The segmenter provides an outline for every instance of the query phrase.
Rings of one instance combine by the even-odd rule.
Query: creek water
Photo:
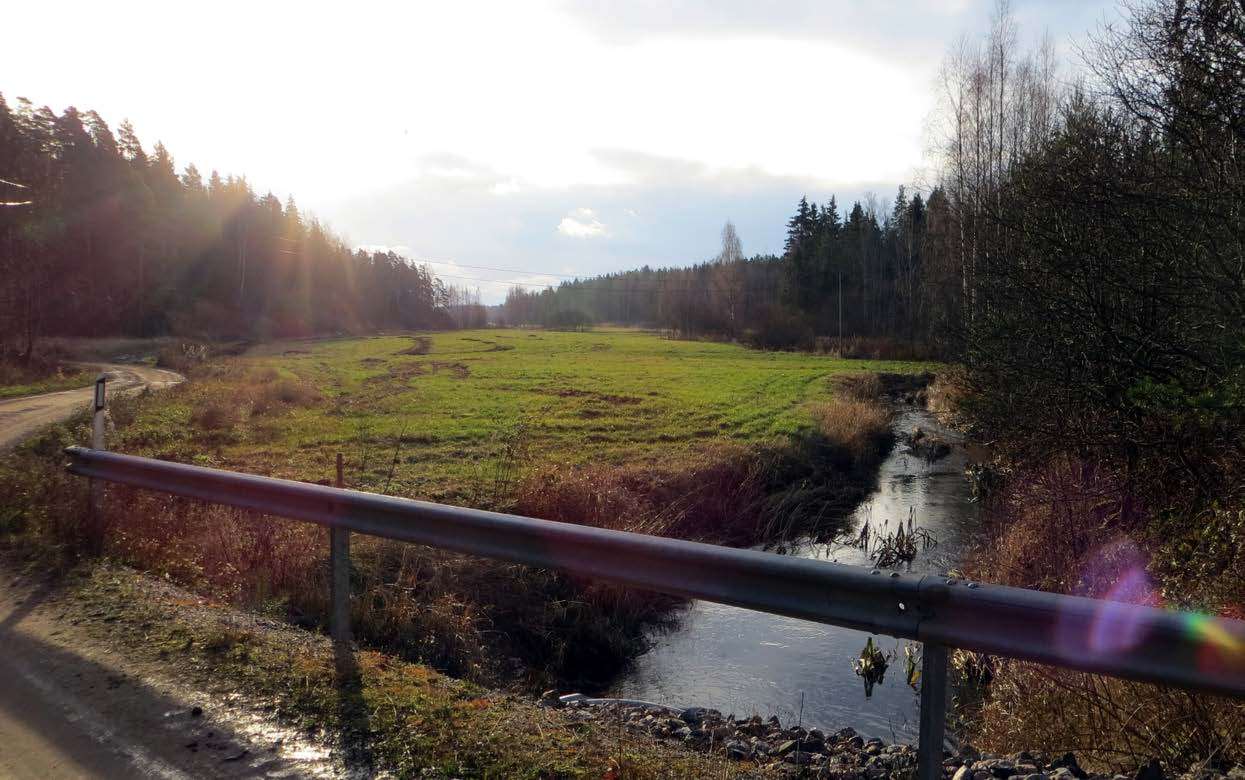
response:
[[[784,724],[835,730],[849,725],[865,736],[912,741],[918,732],[917,693],[905,683],[903,641],[888,637],[874,637],[875,644],[893,656],[884,680],[866,697],[862,679],[852,669],[868,637],[867,633],[703,602],[691,602],[673,628],[652,635],[653,644],[611,688],[610,696],[639,699],[680,707],[703,706],[744,717],[754,714],[778,715]],[[876,532],[894,531],[899,523],[906,525],[911,514],[915,528],[927,530],[937,544],[920,552],[906,569],[916,572],[944,572],[953,567],[976,522],[976,509],[964,471],[966,456],[957,434],[941,427],[929,412],[907,407],[898,413],[893,424],[898,443],[880,467],[877,487],[847,520],[843,538],[854,538],[866,522]],[[864,550],[840,543],[823,544],[806,541],[788,550],[788,554],[861,566],[874,566]],[[918,427],[956,445],[948,456],[933,462],[909,452],[907,437]]]

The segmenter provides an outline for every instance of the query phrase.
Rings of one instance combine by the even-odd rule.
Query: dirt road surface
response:
[[[94,389],[90,386],[84,388],[0,401],[0,452],[5,452],[40,427],[66,418],[92,402]],[[135,365],[105,364],[87,364],[106,374],[108,394],[138,391],[145,387],[162,388],[183,381],[183,377],[175,372]]]
[[[237,706],[188,688],[162,670],[116,653],[63,617],[65,610],[55,586],[39,584],[38,576],[21,576],[8,566],[0,566],[0,725],[0,777],[21,780],[40,778],[155,778],[162,780],[209,777],[335,778],[346,776],[326,749],[305,741],[300,734]]]

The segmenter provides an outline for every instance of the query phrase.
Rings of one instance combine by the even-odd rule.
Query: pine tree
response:
[[[118,129],[118,147],[122,157],[130,163],[136,170],[145,171],[148,164],[147,156],[130,122],[127,118],[120,125]]]

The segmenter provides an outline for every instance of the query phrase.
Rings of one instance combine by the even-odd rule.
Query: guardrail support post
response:
[[[944,735],[947,703],[947,648],[942,645],[926,642],[922,649],[920,705],[920,727],[918,751],[918,780],[941,780],[943,772],[942,768]]]
[[[351,639],[349,578],[350,572],[350,532],[347,528],[330,527],[330,634],[334,643],[349,643]],[[336,457],[336,487],[340,488],[344,486],[342,454],[338,453]]]
[[[96,552],[102,552],[104,541],[103,499],[105,484],[103,480],[91,479],[89,483],[89,539]],[[99,450],[106,450],[105,432],[106,428],[106,376],[101,374],[95,382],[93,404],[92,437],[92,449]]]

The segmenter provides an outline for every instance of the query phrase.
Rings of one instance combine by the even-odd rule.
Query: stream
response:
[[[653,645],[614,685],[607,695],[651,701],[678,707],[703,706],[744,717],[754,714],[779,716],[783,724],[835,730],[850,726],[866,737],[913,742],[918,730],[918,694],[905,683],[903,641],[879,635],[873,639],[883,652],[893,655],[884,680],[866,697],[863,680],[852,672],[869,633],[698,601],[687,606],[674,628],[653,634]],[[896,446],[880,467],[877,487],[846,521],[844,538],[854,538],[862,525],[869,522],[874,533],[894,530],[912,516],[915,529],[925,529],[937,542],[930,550],[920,550],[906,570],[917,572],[944,572],[954,566],[976,523],[976,509],[964,471],[966,456],[962,446],[955,446],[949,455],[932,463],[907,451],[907,436],[918,427],[947,441],[959,443],[961,436],[940,426],[930,412],[904,407],[895,417]],[[873,566],[864,550],[838,543],[824,544],[805,542],[787,553],[859,566]]]

